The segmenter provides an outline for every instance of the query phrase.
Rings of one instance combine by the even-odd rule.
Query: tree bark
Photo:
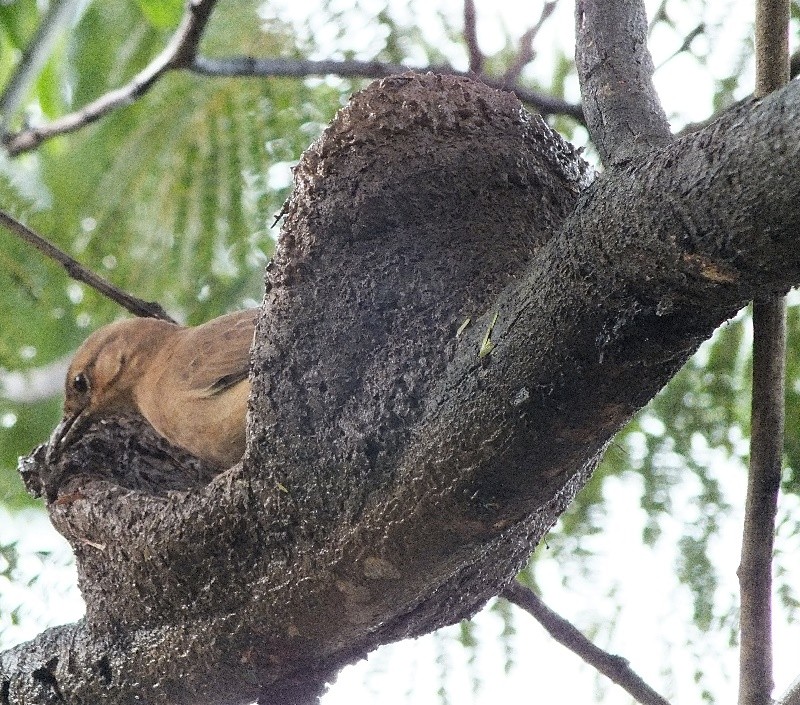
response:
[[[0,704],[63,702],[124,703],[310,703],[340,667],[384,643],[425,633],[473,614],[512,579],[534,546],[583,485],[615,432],[671,378],[702,341],[752,297],[781,293],[800,281],[796,226],[800,216],[800,84],[743,105],[696,133],[612,169],[594,182],[581,158],[540,120],[526,115],[514,97],[458,77],[404,75],[377,82],[355,97],[302,159],[278,250],[267,272],[267,289],[253,353],[248,451],[242,464],[194,490],[156,493],[105,479],[73,479],[71,501],[50,504],[51,519],[75,548],[88,616],[0,654]],[[125,447],[125,428],[106,423],[101,431]],[[34,457],[27,470],[45,473]]]

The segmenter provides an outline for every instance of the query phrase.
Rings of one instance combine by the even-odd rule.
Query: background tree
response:
[[[194,323],[227,309],[260,300],[261,269],[272,247],[265,227],[287,193],[286,171],[274,163],[291,164],[357,84],[339,78],[325,81],[210,79],[173,71],[156,83],[141,101],[65,138],[44,144],[26,161],[9,163],[5,202],[94,268],[110,270],[115,281]],[[746,317],[724,329],[625,432],[547,544],[569,577],[578,537],[590,536],[604,525],[605,497],[617,478],[638,470],[642,485],[641,503],[648,513],[642,536],[651,546],[663,541],[664,522],[675,513],[676,497],[696,496],[697,517],[679,543],[678,570],[692,592],[697,630],[733,628],[724,606],[713,600],[718,577],[710,549],[731,497],[709,457],[743,457],[741,439],[748,434],[746,396],[748,363],[742,342],[746,340]],[[71,15],[69,6],[53,6],[45,21],[77,23],[67,39],[54,30],[43,54],[48,60],[20,94],[33,122],[84,106],[143,69],[162,48],[181,16],[181,7],[106,4]],[[367,57],[380,63],[315,66],[300,58],[313,51],[302,26],[272,21],[261,32],[251,7],[225,3],[216,8],[201,48],[202,57],[242,53],[266,57],[294,55],[294,59],[250,66],[250,70],[297,75],[322,71],[345,75],[386,75],[408,56],[424,56],[432,64],[469,56],[469,68],[515,83],[529,55],[512,36],[498,55],[482,56],[471,29],[476,22],[470,3],[465,7],[465,41],[451,22],[452,45],[438,43],[435,51],[387,11],[369,25],[371,37],[386,37]],[[74,348],[90,328],[115,316],[118,309],[44,266],[21,245],[5,239],[3,276],[10,277],[3,316],[6,344],[3,361],[6,369],[38,369]],[[27,503],[12,469],[16,458],[46,436],[58,416],[56,397],[40,403],[14,402],[11,391],[3,415],[9,506]],[[553,123],[580,140],[580,128],[566,121],[579,113],[563,97],[575,78],[564,56],[552,61],[550,76],[528,70],[519,95],[549,112]],[[679,57],[693,49],[697,54],[723,30],[704,21],[711,10],[694,8],[690,14],[679,4],[653,8],[651,33],[672,31]],[[34,6],[17,3],[3,9],[8,47],[29,47],[42,20]],[[746,81],[720,76],[715,99],[718,107],[750,90]],[[227,73],[244,68],[235,62],[195,61],[195,74]],[[797,442],[790,422],[784,483],[792,493]],[[792,353],[796,314],[790,313],[789,380],[796,378]],[[790,609],[796,602],[788,581],[777,586]],[[21,112],[6,109],[9,134],[19,126]],[[790,384],[788,419],[796,418],[796,397]],[[562,100],[550,103],[535,96],[544,89]],[[16,63],[8,61],[5,74],[18,76]],[[508,626],[513,622],[506,609],[496,608]],[[151,267],[154,254],[170,267]],[[7,141],[12,150],[25,141],[18,137]],[[693,648],[703,649],[700,637],[692,637]],[[108,37],[99,48],[95,38]]]

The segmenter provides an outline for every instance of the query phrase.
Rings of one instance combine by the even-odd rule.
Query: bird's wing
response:
[[[248,377],[250,362],[249,353],[253,339],[256,320],[259,313],[257,308],[225,315],[199,326],[186,329],[180,344],[182,356],[187,361],[182,370],[183,383],[187,389],[205,396],[211,396],[221,393]]]

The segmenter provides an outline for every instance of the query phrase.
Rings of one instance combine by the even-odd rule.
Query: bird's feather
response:
[[[179,347],[188,362],[181,372],[186,389],[198,392],[203,396],[212,396],[227,390],[248,377],[250,362],[249,354],[259,309],[252,309],[232,313],[213,320],[201,326],[185,329]]]

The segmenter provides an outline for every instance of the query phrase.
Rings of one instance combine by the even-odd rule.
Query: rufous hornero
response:
[[[135,318],[112,323],[92,333],[77,351],[66,376],[64,414],[49,443],[48,462],[56,457],[86,429],[90,421],[116,414],[138,412],[164,438],[194,455],[221,468],[231,467],[242,458],[245,448],[245,424],[249,390],[249,357],[258,308],[227,314],[195,327],[187,327],[152,318]]]

